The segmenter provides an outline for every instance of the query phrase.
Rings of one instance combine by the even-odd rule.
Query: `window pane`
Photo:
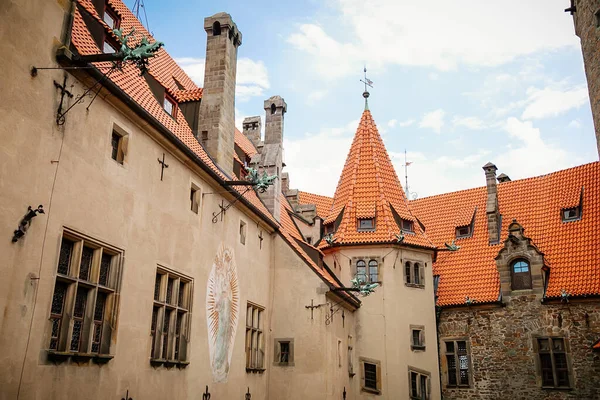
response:
[[[460,384],[463,385],[469,385],[468,372],[467,370],[462,370],[461,368],[460,373]]]
[[[421,375],[420,378],[420,398],[422,399],[426,399],[427,393],[427,376],[423,375]]]
[[[543,386],[554,386],[554,381],[553,376],[551,356],[548,352],[539,354],[541,366],[542,374],[542,382]]]
[[[109,13],[105,11],[104,16],[104,22],[112,29],[116,28],[115,27],[115,21],[113,17]]]
[[[450,353],[454,353],[454,342],[446,342],[446,351]]]
[[[552,339],[553,351],[554,352],[563,352],[564,350],[564,343],[563,339]]]
[[[108,286],[110,273],[110,269],[112,261],[112,257],[114,257],[109,254],[105,254],[105,253],[102,255],[98,283],[105,286]]]
[[[410,381],[411,389],[411,397],[419,398],[418,397],[418,392],[417,383],[418,377],[417,373],[413,372],[411,372],[411,383]]]
[[[163,359],[167,359],[168,355],[168,337],[170,322],[171,311],[167,311],[169,312],[165,312],[165,314],[163,326],[163,334],[162,353],[162,357]]]
[[[89,279],[89,274],[92,262],[94,249],[84,246],[82,252],[80,267],[79,276],[80,279],[87,280]]]
[[[466,341],[458,341],[456,342],[458,350],[457,348],[458,355],[459,354],[467,354],[467,352]]]
[[[457,383],[456,368],[456,360],[454,355],[446,355],[448,370],[448,384],[451,385],[456,385]]]
[[[420,284],[420,267],[418,263],[415,263],[413,267],[414,271],[413,276],[413,282],[416,284]]]
[[[356,264],[357,268],[357,276],[359,281],[363,283],[366,282],[367,278],[366,273],[366,264],[363,260],[359,260]]]
[[[421,344],[420,341],[420,332],[422,331],[414,329],[416,330],[412,330],[412,333],[413,345],[418,346]]]
[[[173,115],[174,104],[167,98],[165,98],[164,103],[163,105],[165,110],[169,115]]]
[[[406,262],[405,265],[405,271],[406,283],[411,283],[411,266],[409,262]]]
[[[365,387],[377,390],[377,367],[375,364],[367,363],[365,361],[364,365]]]
[[[154,293],[154,300],[159,301],[160,299],[160,290],[162,274],[156,274],[155,284]]]
[[[109,42],[105,41],[103,45],[103,52],[106,53],[110,54],[111,53],[115,53],[116,51],[116,50]]]
[[[378,264],[375,260],[371,260],[369,263],[369,278],[370,282],[377,282],[378,280]]]
[[[280,342],[280,362],[284,363],[288,363],[289,362],[290,344],[289,342]]]
[[[539,351],[542,352],[547,352],[550,350],[549,339],[538,339],[538,343]]]
[[[515,263],[513,269],[515,273],[526,272],[530,271],[529,270],[529,264],[524,261],[519,261]]]
[[[68,275],[71,257],[74,243],[64,237],[62,240],[59,258],[59,264],[58,262],[57,272],[64,275]]]

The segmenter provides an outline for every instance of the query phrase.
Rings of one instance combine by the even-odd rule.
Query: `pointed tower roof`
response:
[[[335,245],[367,243],[384,243],[397,242],[397,237],[403,220],[407,221],[407,225],[412,225],[413,232],[404,231],[404,244],[409,244],[433,248],[433,244],[429,241],[417,220],[410,211],[405,195],[370,111],[366,108],[363,113],[339,181],[330,211],[324,222],[326,226],[333,224]],[[361,219],[374,219],[374,229],[359,229]],[[321,247],[329,247],[324,240]]]

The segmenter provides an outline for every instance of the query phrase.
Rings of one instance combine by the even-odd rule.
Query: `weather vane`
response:
[[[365,65],[364,70],[364,80],[360,80],[363,84],[364,82],[365,89],[363,93],[363,97],[365,98],[365,110],[368,110],[368,98],[370,94],[369,93],[367,89],[367,86],[371,88],[373,87],[373,82],[369,79],[367,77],[367,70]]]

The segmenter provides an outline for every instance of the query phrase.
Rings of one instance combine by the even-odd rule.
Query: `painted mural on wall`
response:
[[[207,284],[206,308],[210,361],[214,382],[227,382],[240,309],[239,304],[239,292],[237,270],[233,250],[221,244],[214,260]]]

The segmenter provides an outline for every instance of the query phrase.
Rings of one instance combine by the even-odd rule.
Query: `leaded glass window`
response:
[[[246,344],[245,353],[246,351],[246,371],[259,370],[264,368],[264,322],[264,308],[258,305],[248,302],[247,304],[245,340]],[[287,356],[289,361],[289,350]]]
[[[191,312],[192,280],[177,273],[159,268],[155,277],[150,335],[151,339],[151,359],[153,363],[160,362],[183,363],[187,361],[187,345],[190,339],[189,328]]]
[[[378,265],[377,261],[373,260],[370,260],[368,266],[369,264],[369,281],[372,282],[378,282]]]
[[[367,277],[366,264],[364,260],[358,260],[356,263],[356,271],[358,280],[363,283],[367,282]]]
[[[103,354],[109,353],[112,328],[106,321],[117,311],[115,305],[115,286],[121,251],[81,237],[71,232],[65,232],[62,237],[58,260],[56,280],[50,308],[48,349],[55,352],[88,354],[92,353]],[[109,310],[108,303],[113,306]]]
[[[542,383],[543,387],[567,388],[570,387],[569,369],[568,364],[566,347],[564,338],[537,338],[537,345]]]
[[[452,340],[450,341],[445,341],[445,356],[446,358],[447,386],[470,386],[470,364],[467,344],[466,340]]]

